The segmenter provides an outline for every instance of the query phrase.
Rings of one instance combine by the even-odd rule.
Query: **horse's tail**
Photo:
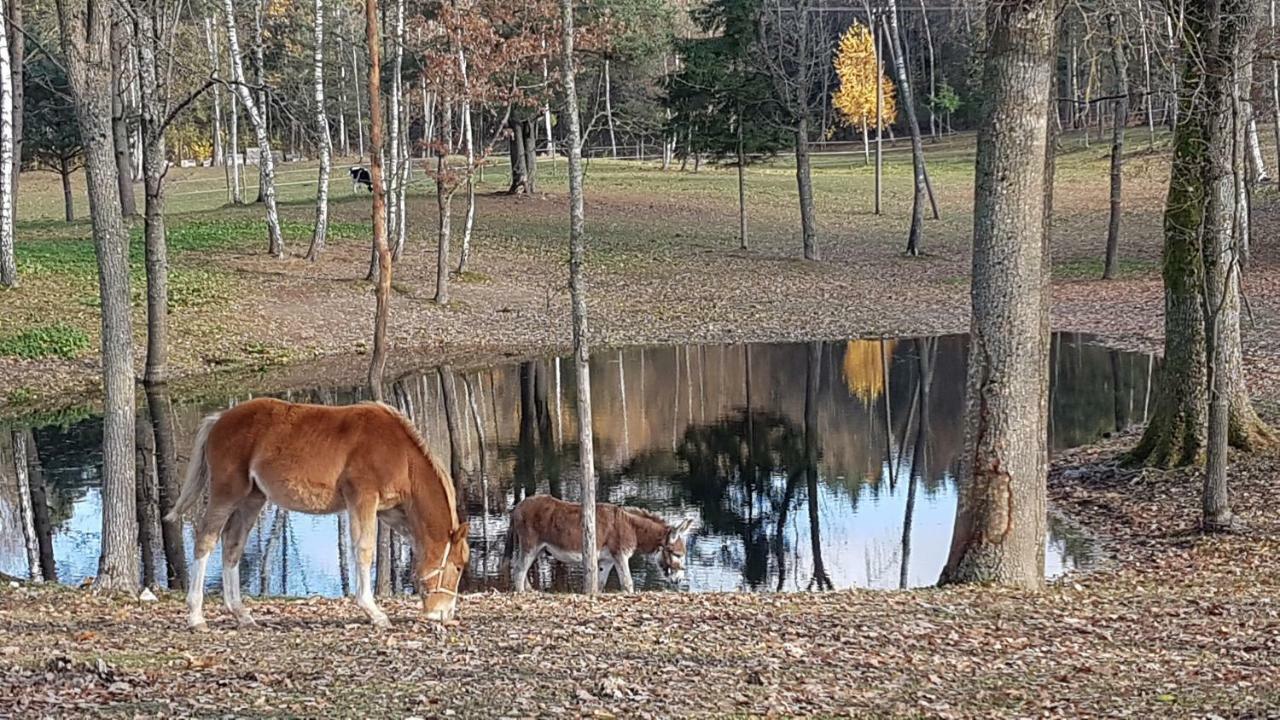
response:
[[[508,528],[506,533],[503,554],[503,560],[509,562],[512,558],[514,553],[515,539],[515,534],[514,530],[515,526],[514,511],[509,520]]]
[[[198,430],[182,488],[179,496],[172,509],[164,518],[169,521],[174,521],[179,519],[195,507],[199,502],[209,481],[209,472],[207,458],[207,445],[210,432],[220,417],[221,413],[215,413],[205,417]]]

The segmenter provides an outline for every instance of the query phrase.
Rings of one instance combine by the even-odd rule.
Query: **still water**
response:
[[[935,583],[947,555],[956,504],[955,480],[962,443],[966,337],[775,344],[646,347],[600,352],[591,360],[594,425],[601,500],[650,508],[671,520],[693,516],[687,590],[730,591],[916,587]],[[454,428],[463,474],[460,493],[471,527],[472,560],[465,585],[471,589],[508,586],[502,561],[507,511],[524,496],[542,491],[575,500],[579,481],[572,360],[548,358],[464,373],[413,372],[395,380],[386,397],[410,416],[442,460],[451,452],[443,383],[452,388]],[[0,434],[0,572],[27,574],[14,457],[25,453],[32,485],[45,487],[58,579],[76,584],[96,573],[100,532],[100,417],[67,425],[21,428]],[[1080,445],[1147,417],[1155,361],[1149,356],[1108,350],[1075,335],[1058,334],[1053,341],[1050,436],[1054,450]],[[249,593],[340,596],[350,583],[337,518],[279,512],[268,506],[251,536],[241,570]],[[1050,577],[1091,562],[1092,546],[1067,520],[1051,515],[1045,570]],[[237,396],[215,406],[173,405],[172,415],[181,469],[202,415],[247,399]],[[365,399],[364,390],[347,387],[289,393],[290,400],[337,404]],[[574,571],[544,559],[535,569],[535,586],[567,590],[575,581]],[[635,558],[632,571],[638,588],[664,587],[654,563]],[[408,543],[395,543],[392,559],[396,587],[407,590]],[[213,558],[209,587],[218,590],[220,559]]]

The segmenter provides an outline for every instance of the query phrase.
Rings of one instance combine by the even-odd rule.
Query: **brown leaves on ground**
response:
[[[733,716],[761,714],[932,717],[1270,717],[1280,712],[1280,535],[1270,477],[1276,458],[1236,458],[1233,496],[1251,531],[1244,535],[1204,538],[1194,532],[1196,473],[1132,473],[1111,464],[1114,447],[1101,447],[1059,460],[1051,477],[1051,497],[1102,540],[1109,557],[1097,571],[1071,576],[1040,594],[984,588],[892,592],[856,591],[815,594],[610,594],[594,602],[579,596],[484,594],[463,597],[458,624],[443,629],[421,619],[418,603],[406,597],[385,603],[395,626],[385,633],[373,629],[350,600],[261,600],[250,605],[261,627],[242,632],[210,601],[211,634],[190,634],[177,596],[144,605],[62,588],[7,587],[0,595],[0,715],[407,717],[587,715],[605,717]]]

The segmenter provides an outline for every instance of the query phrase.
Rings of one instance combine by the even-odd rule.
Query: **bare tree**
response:
[[[1129,94],[1128,65],[1125,48],[1125,31],[1118,7],[1112,7],[1107,14],[1107,21],[1111,42],[1111,54],[1116,86],[1115,91],[1113,126],[1113,137],[1110,162],[1110,208],[1103,279],[1113,279],[1117,273],[1118,251],[1122,206],[1123,158],[1126,125],[1129,112]]]
[[[925,164],[923,144],[916,113],[909,75],[907,70],[899,23],[896,0],[888,0],[888,19],[890,26],[890,43],[898,77],[898,90],[902,99],[901,105],[905,111],[911,136],[914,188],[911,222],[906,252],[913,257],[919,254],[923,231],[923,207],[926,197],[930,203],[933,218],[938,219],[939,213],[930,188]]]
[[[57,4],[63,49],[77,118],[84,145],[88,192],[99,271],[104,398],[102,488],[103,510],[101,556],[95,586],[105,590],[136,590],[139,574],[136,540],[137,530],[135,496],[133,347],[129,292],[128,237],[123,224],[113,155],[111,79],[111,31],[115,5],[84,0],[58,0]]]
[[[383,180],[383,123],[381,101],[381,55],[378,22],[378,0],[365,0],[365,30],[369,53],[368,95],[369,99],[372,208],[372,231],[378,266],[373,348],[369,372],[369,386],[374,400],[382,401],[384,393],[383,379],[386,361],[386,328],[388,320],[392,266],[392,260],[387,238],[386,207],[386,187]]]
[[[778,120],[794,134],[797,184],[800,209],[804,259],[819,260],[819,252],[809,156],[810,123],[814,115],[828,101],[821,91],[823,80],[831,66],[831,39],[826,27],[825,13],[818,11],[812,0],[798,0],[793,4],[784,4],[784,0],[767,0],[761,12],[757,42],[759,63],[771,79],[774,98],[781,110]]]
[[[324,0],[315,0],[315,44],[313,57],[315,118],[320,160],[316,209],[316,219],[311,242],[307,255],[307,260],[316,261],[325,244],[328,221],[328,198],[332,144],[325,104],[324,59]]]
[[[110,75],[112,104],[111,113],[114,153],[117,171],[116,179],[122,212],[125,216],[137,216],[136,204],[132,186],[132,160],[129,142],[128,111],[125,102],[129,71],[127,55],[132,43],[131,33],[124,19],[118,19],[112,27],[110,61],[113,69]]]
[[[958,477],[960,490],[950,554],[941,577],[941,583],[988,582],[1037,589],[1043,586],[1046,525],[1048,312],[1047,247],[1049,104],[1055,34],[1054,0],[993,0],[987,7],[987,40],[983,79],[984,110],[979,132],[976,171],[972,303],[967,387],[965,449]]]
[[[579,460],[581,467],[582,566],[584,571],[584,593],[594,596],[598,591],[598,556],[595,509],[596,499],[596,477],[594,463],[587,314],[587,291],[584,274],[585,250],[585,224],[582,157],[582,142],[575,77],[573,0],[561,0],[562,30],[562,77],[566,106],[570,207],[570,281],[574,350],[577,385]]]
[[[260,195],[266,207],[266,214],[270,254],[281,259],[285,253],[276,203],[274,183],[274,160],[266,127],[265,108],[261,108],[246,82],[236,24],[234,0],[223,0],[223,10],[229,50],[233,87],[254,129],[260,153]]]

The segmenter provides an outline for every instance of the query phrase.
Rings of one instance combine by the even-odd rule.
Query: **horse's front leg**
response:
[[[630,555],[619,554],[615,559],[618,574],[623,592],[628,593],[634,592],[634,585],[629,566],[629,561]],[[600,587],[603,588],[603,583]]]
[[[356,552],[357,580],[356,602],[378,628],[390,628],[389,618],[377,605],[372,590],[372,564],[376,548],[377,526],[376,497],[348,503],[352,545]]]

